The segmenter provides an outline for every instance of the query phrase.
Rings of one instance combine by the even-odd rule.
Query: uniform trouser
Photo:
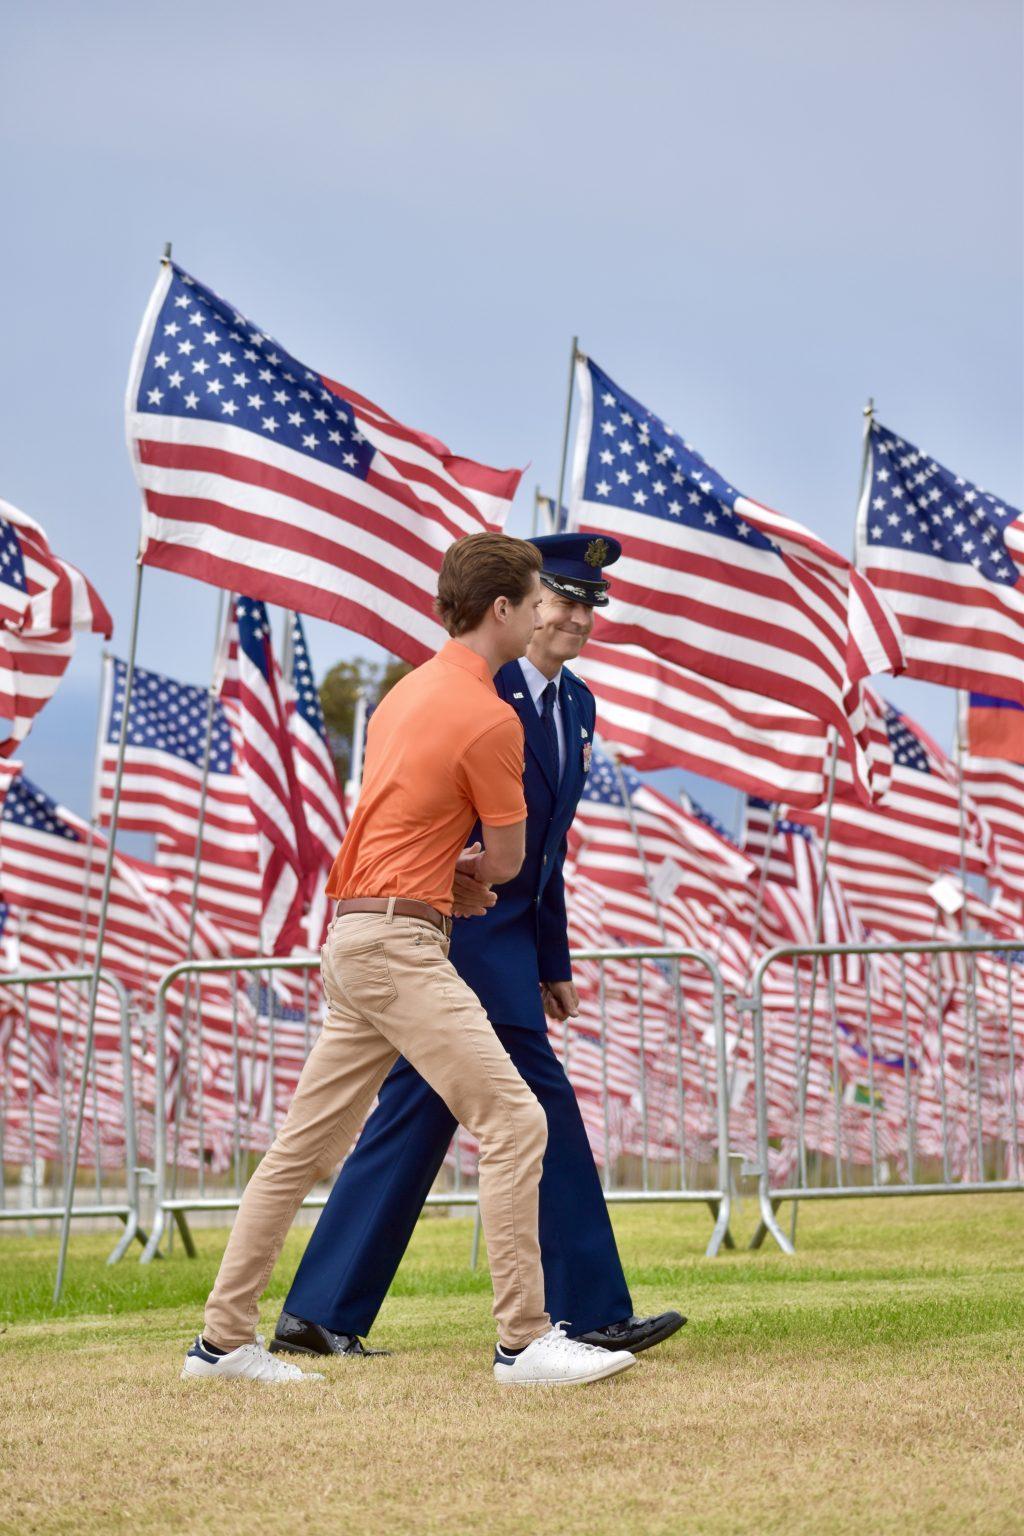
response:
[[[427,1195],[440,1168],[456,1124],[450,1110],[407,1060],[399,1059],[381,1089],[380,1100],[342,1170],[308,1244],[284,1307],[288,1312],[341,1333],[364,1336],[369,1332],[396,1272]],[[592,1153],[573,1089],[545,1034],[536,1030],[496,1025],[494,1031],[548,1117],[548,1142],[540,1188],[540,1238],[547,1310],[553,1319],[568,1321],[570,1334],[584,1333],[630,1316],[633,1309]]]
[[[400,1053],[409,1060],[480,1144],[480,1204],[489,1257],[499,1341],[508,1348],[521,1348],[548,1329],[538,1237],[538,1190],[547,1133],[545,1114],[498,1040],[477,997],[448,961],[448,940],[426,920],[360,912],[335,918],[322,951],[322,973],[327,1003],[326,1021],[305,1065],[284,1125],[247,1186],[205,1313],[204,1336],[225,1350],[253,1340],[259,1303],[296,1210],[315,1182],[329,1175],[349,1149],[383,1081]]]

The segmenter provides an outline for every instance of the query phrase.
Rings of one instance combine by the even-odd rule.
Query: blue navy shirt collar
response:
[[[548,678],[524,655],[519,662],[527,686],[535,706],[539,708],[541,697],[549,682],[553,682],[556,687],[556,706],[558,702],[562,671],[561,667],[552,680]]]

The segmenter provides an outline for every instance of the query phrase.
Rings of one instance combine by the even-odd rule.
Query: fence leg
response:
[[[197,1251],[184,1210],[175,1210],[173,1214],[187,1257],[194,1260],[197,1256]]]
[[[795,1250],[799,1201],[793,1199],[792,1204],[790,1227],[790,1242]]]
[[[163,1258],[158,1250],[162,1239],[166,1223],[166,1214],[162,1205],[157,1204],[154,1211],[153,1229],[145,1245],[139,1263],[146,1264],[157,1258]]]
[[[761,1213],[761,1220],[748,1246],[751,1251],[760,1248],[766,1236],[771,1235],[783,1253],[790,1255],[795,1253],[793,1246],[779,1226],[775,1216],[782,1201],[768,1197],[766,1189],[763,1184],[759,1191],[759,1198]]]
[[[107,1265],[111,1266],[119,1262],[124,1255],[133,1240],[138,1240],[144,1247],[145,1243],[145,1234],[139,1231],[138,1222],[138,1213],[135,1209],[127,1216],[122,1218],[125,1228],[117,1243],[107,1259]]]
[[[716,1257],[722,1247],[730,1250],[735,1249],[735,1243],[730,1230],[731,1197],[727,1194],[723,1199],[710,1199],[706,1202],[715,1219],[715,1226],[705,1251],[705,1257]]]

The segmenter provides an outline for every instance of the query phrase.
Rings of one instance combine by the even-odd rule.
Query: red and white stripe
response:
[[[235,705],[241,746],[241,767],[258,836],[262,907],[261,946],[267,954],[285,954],[304,941],[301,923],[309,881],[313,868],[282,695],[280,670],[272,651],[265,607],[252,599],[237,597],[229,613],[224,637],[221,691],[224,701]],[[256,611],[256,623],[262,631],[261,645],[262,665],[254,664],[239,641],[238,626],[243,606]]]
[[[10,524],[22,550],[25,573],[25,592],[19,593],[6,583],[0,583],[0,718],[11,722],[10,736],[0,745],[0,756],[9,756],[28,733],[34,719],[55,692],[73,653],[75,631],[85,630],[111,637],[113,621],[92,585],[75,567],[53,555],[42,527],[8,502],[0,500],[0,516]]]
[[[960,860],[960,795],[956,767],[938,745],[906,715],[902,722],[918,739],[930,763],[928,774],[893,761],[891,785],[882,805],[868,807],[837,796],[832,813],[832,838],[838,843],[879,847],[913,862],[940,869],[959,869]],[[966,866],[971,873],[988,874],[992,868],[994,849],[991,828],[970,795],[964,794]],[[810,811],[802,810],[798,818],[822,833],[825,817],[824,806]]]
[[[817,804],[824,796],[828,730],[818,718],[745,690],[728,686],[674,665],[640,647],[590,642],[574,666],[599,700],[602,734],[636,770],[647,771],[679,766],[750,793],[795,804]]]
[[[296,775],[313,853],[325,870],[332,866],[345,831],[346,821],[338,777],[322,725],[318,730],[309,717],[310,711],[298,707],[297,695],[307,672],[313,687],[304,632],[298,614],[292,616],[293,638],[291,676],[285,687],[288,727],[291,738]],[[319,717],[318,702],[314,713]],[[303,671],[300,675],[300,657]]]

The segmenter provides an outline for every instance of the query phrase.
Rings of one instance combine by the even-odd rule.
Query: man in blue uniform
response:
[[[548,1141],[540,1190],[540,1238],[548,1313],[568,1323],[569,1335],[606,1348],[641,1351],[671,1336],[686,1320],[673,1310],[648,1319],[635,1316],[576,1096],[548,1040],[545,1014],[560,1022],[579,1010],[569,956],[562,868],[567,836],[589,770],[596,708],[589,690],[564,664],[578,656],[593,627],[593,609],[608,602],[604,571],[622,552],[616,540],[564,533],[533,540],[543,554],[541,620],[526,657],[503,667],[495,677],[496,691],[518,711],[525,733],[526,855],[519,875],[494,894],[464,877],[461,894],[466,908],[482,913],[454,924],[450,960],[479,997],[500,1040],[548,1115]],[[331,1193],[293,1281],[270,1348],[303,1354],[371,1354],[360,1340],[368,1334],[391,1283],[456,1128],[448,1107],[402,1058],[383,1084],[378,1103]]]

